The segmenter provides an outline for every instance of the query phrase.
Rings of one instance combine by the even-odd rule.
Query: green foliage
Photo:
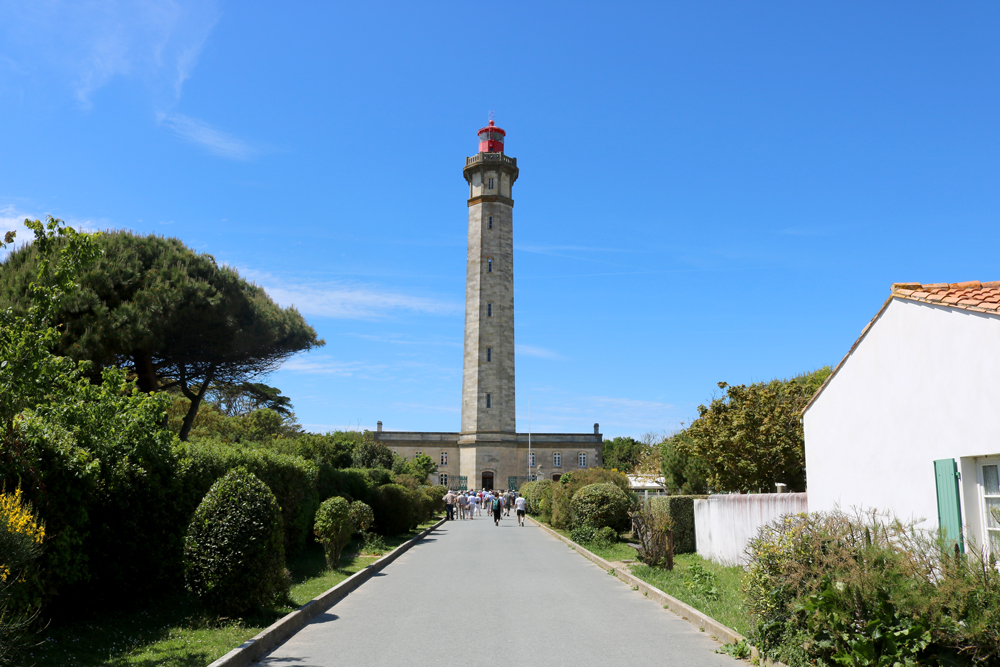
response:
[[[609,526],[605,526],[598,529],[595,534],[593,541],[596,545],[605,546],[610,546],[618,541],[618,532],[613,528]]]
[[[691,453],[693,444],[686,430],[672,436],[659,445],[661,454],[661,470],[668,493],[676,495],[702,495],[709,493],[708,480],[712,470],[701,457]]]
[[[192,518],[184,543],[185,579],[188,587],[199,596],[207,607],[223,614],[241,615],[278,602],[288,594],[289,582],[285,569],[278,503],[270,489],[247,469],[241,467],[230,471],[212,486]]]
[[[430,476],[437,471],[438,468],[433,459],[428,454],[419,454],[407,463],[408,472],[419,479],[424,484]]]
[[[350,504],[350,520],[354,532],[363,535],[369,532],[374,523],[374,514],[372,508],[362,501],[355,501]]]
[[[612,440],[604,440],[602,448],[602,464],[604,468],[617,470],[626,473],[631,473],[645,456],[651,446],[630,437],[617,437]]]
[[[716,578],[714,574],[699,564],[695,563],[690,566],[688,571],[690,578],[684,585],[697,596],[710,600],[717,600],[720,595],[719,589],[716,585]]]
[[[694,500],[706,497],[704,496],[662,496],[648,499],[654,506],[663,510],[670,519],[671,526],[674,532],[674,554],[696,553],[696,543],[695,524],[693,504]]]
[[[744,586],[745,602],[753,623],[750,639],[767,656],[793,665],[830,664],[860,665],[995,664],[1000,660],[1000,577],[993,559],[975,550],[964,555],[954,553],[943,540],[935,540],[914,527],[873,513],[852,517],[839,513],[789,516],[764,527],[748,547],[749,562]]]
[[[537,517],[541,521],[547,523],[551,521],[553,487],[554,483],[550,480],[540,480],[526,483],[521,486],[520,493],[525,499],[526,503],[526,512]]]
[[[367,502],[375,485],[367,470],[361,469],[348,469],[338,470],[328,464],[324,463],[319,465],[318,480],[317,484],[319,500],[322,500],[337,495],[353,500],[363,501]]]
[[[188,516],[208,489],[228,472],[239,467],[245,468],[262,480],[276,496],[281,510],[285,550],[291,555],[305,548],[319,501],[317,490],[319,473],[318,467],[310,461],[260,448],[253,448],[209,442],[179,443],[175,450],[178,460],[178,476],[180,483],[180,492],[175,502]]]
[[[803,434],[801,411],[821,383],[832,372],[828,366],[789,380],[774,380],[764,383],[730,386],[721,381],[718,386],[726,392],[724,397],[714,399],[709,406],[699,406],[699,416],[687,430],[688,438],[676,440],[674,446],[685,454],[702,458],[709,465],[708,485],[719,491],[760,492],[774,491],[776,482],[786,483],[790,491],[804,491],[806,485]]]
[[[587,544],[593,541],[596,535],[597,529],[591,525],[585,524],[575,528],[570,531],[570,537],[572,541],[581,544]]]
[[[336,469],[351,468],[354,448],[360,440],[360,434],[354,433],[337,431],[324,434],[303,434],[293,438],[285,438],[274,440],[268,446],[281,453],[296,455],[314,462],[319,465],[326,464]]]
[[[396,484],[386,484],[376,488],[371,497],[371,505],[375,515],[375,531],[385,536],[397,535],[407,532],[414,526],[420,523],[419,516],[420,508],[415,506],[415,497],[411,494],[416,492]]]
[[[613,483],[605,482],[603,483],[590,484],[579,489],[572,497],[571,504],[574,525],[591,525],[596,529],[609,527],[617,533],[627,531],[630,524],[629,511],[633,503],[633,496],[626,493]]]
[[[186,439],[201,402],[213,383],[242,385],[253,377],[272,370],[294,353],[324,344],[295,308],[279,308],[260,287],[242,279],[232,267],[218,266],[210,255],[195,253],[178,240],[119,231],[94,236],[92,241],[97,247],[96,259],[78,271],[52,309],[52,323],[60,326],[56,352],[93,363],[92,377],[96,379],[104,367],[118,367],[134,374],[143,393],[177,386],[190,401],[190,407],[180,431],[181,440]],[[9,254],[0,273],[0,306],[11,306],[18,312],[27,312],[39,296],[31,287],[41,266],[46,262],[48,249],[37,242]],[[72,238],[51,238],[49,245],[62,250],[72,248]]]
[[[119,601],[124,590],[139,595],[166,582],[179,568],[183,524],[172,504],[174,460],[170,448],[172,436],[161,428],[164,399],[138,393],[122,371],[111,368],[96,373],[89,365],[51,353],[61,337],[52,325],[75,285],[74,279],[100,251],[92,236],[79,234],[50,217],[47,223],[25,221],[35,231],[33,275],[21,274],[30,298],[16,313],[11,307],[0,311],[0,454],[0,482],[7,488],[22,488],[27,499],[42,516],[51,534],[37,568],[15,594],[14,607],[27,610],[54,598],[69,601],[84,596],[91,607]],[[11,254],[0,266],[0,282],[11,280]]]
[[[369,432],[365,432],[362,442],[357,444],[354,449],[352,463],[353,467],[370,469],[379,468],[389,470],[393,467],[394,454],[387,446],[380,442],[373,440]]]
[[[341,552],[348,542],[355,528],[352,519],[352,506],[342,497],[336,496],[327,499],[320,504],[315,516],[314,531],[319,542],[323,545],[328,567],[336,567],[339,563]],[[371,509],[364,505],[370,515]]]
[[[749,660],[752,654],[750,646],[744,638],[736,642],[724,644],[716,650],[717,653],[730,655],[732,657],[741,660]]]
[[[564,475],[552,487],[552,495],[551,524],[557,528],[571,528],[576,526],[572,504],[572,499],[576,492],[587,485],[606,482],[614,484],[627,495],[631,496],[631,490],[627,475],[613,470],[598,468],[587,469],[575,471]]]

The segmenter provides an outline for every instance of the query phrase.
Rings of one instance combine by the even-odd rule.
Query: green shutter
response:
[[[953,544],[957,542],[959,549],[964,552],[964,545],[962,533],[962,522],[959,485],[959,475],[955,459],[943,459],[934,461],[938,514],[938,523],[945,538]]]

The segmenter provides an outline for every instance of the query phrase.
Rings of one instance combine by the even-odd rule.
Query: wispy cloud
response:
[[[519,344],[515,344],[515,354],[520,355],[555,360],[561,360],[565,357],[555,352],[541,347]]]
[[[161,123],[179,137],[186,140],[199,145],[216,155],[227,158],[241,160],[249,159],[257,153],[258,149],[248,143],[205,122],[177,113],[170,114],[159,114],[158,118]]]
[[[394,311],[410,311],[435,315],[453,315],[463,312],[463,305],[458,302],[425,295],[415,295],[371,285],[334,282],[294,282],[251,270],[240,270],[241,274],[261,285],[275,301],[284,306],[294,305],[300,312],[307,315],[345,319],[376,319],[389,316]]]
[[[292,357],[281,366],[281,371],[289,371],[297,373],[327,375],[342,377],[364,377],[384,371],[387,367],[386,365],[375,365],[364,362],[354,361],[340,361],[328,356],[315,355]]]

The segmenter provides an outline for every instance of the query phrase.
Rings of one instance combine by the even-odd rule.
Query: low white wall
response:
[[[807,493],[785,493],[781,494],[742,494],[714,495],[706,499],[694,499],[696,545],[697,553],[703,557],[725,565],[746,564],[744,551],[750,539],[756,536],[760,527],[784,515],[808,512]]]

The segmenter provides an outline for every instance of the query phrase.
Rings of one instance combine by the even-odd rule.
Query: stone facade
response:
[[[574,470],[600,466],[603,440],[596,423],[592,434],[531,434],[530,439],[534,464],[529,461],[529,435],[515,431],[515,365],[513,283],[513,205],[512,188],[519,175],[516,159],[503,154],[504,131],[491,124],[479,131],[480,153],[467,158],[463,174],[469,187],[466,309],[460,433],[383,431],[380,421],[375,437],[402,456],[411,458],[422,452],[438,462],[438,476],[445,476],[451,488],[508,488],[534,476],[551,479]]]

